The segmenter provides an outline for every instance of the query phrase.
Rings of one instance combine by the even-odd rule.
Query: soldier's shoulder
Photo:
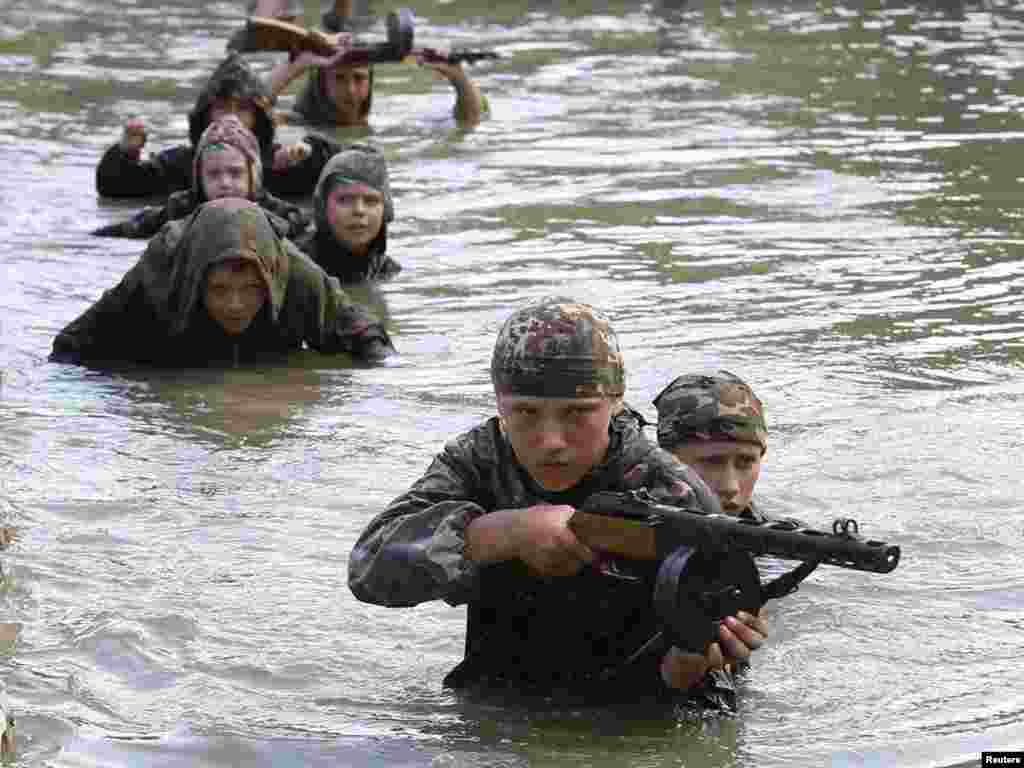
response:
[[[492,417],[447,440],[444,446],[443,454],[452,461],[471,464],[491,464],[497,460],[501,438],[500,428],[496,417]]]

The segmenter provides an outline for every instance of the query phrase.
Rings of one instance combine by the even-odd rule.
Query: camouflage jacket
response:
[[[662,696],[669,694],[658,674],[663,650],[631,657],[660,631],[651,601],[657,565],[629,563],[632,579],[615,578],[590,567],[570,577],[548,578],[535,575],[519,560],[481,566],[464,556],[466,527],[476,518],[496,510],[528,507],[540,503],[580,505],[592,492],[642,487],[675,495],[680,503],[716,507],[706,486],[687,468],[642,435],[636,421],[627,414],[612,419],[610,448],[605,460],[569,491],[554,493],[540,489],[517,460],[495,417],[449,442],[420,479],[371,522],[355,544],[349,563],[349,586],[359,600],[389,606],[408,606],[435,599],[469,606],[464,660],[444,679],[448,686],[512,685],[521,690],[560,691],[633,691]],[[704,687],[715,687],[710,678]],[[729,675],[720,676],[731,685]]]
[[[200,207],[192,216],[167,223],[150,242],[139,260],[121,281],[55,337],[50,360],[103,367],[126,363],[162,366],[193,366],[273,360],[304,346],[326,353],[346,352],[358,358],[377,358],[392,347],[384,327],[362,307],[351,302],[336,279],[325,274],[290,242],[271,230],[272,224],[259,207],[247,201],[224,199]],[[268,277],[269,298],[249,327],[240,335],[228,335],[209,316],[201,299],[207,270],[224,259],[237,257],[240,252],[276,267]],[[220,204],[248,206],[245,215],[234,215]]]
[[[91,234],[99,236],[134,238],[148,238],[154,235],[168,222],[188,216],[201,204],[194,188],[187,190],[180,190],[170,195],[164,206],[147,206],[127,220],[96,229]],[[263,192],[253,201],[260,205],[274,221],[274,228],[284,236],[293,239],[299,237],[310,225],[311,217],[299,207],[267,193]]]

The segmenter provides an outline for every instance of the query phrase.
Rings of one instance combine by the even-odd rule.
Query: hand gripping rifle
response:
[[[717,641],[719,621],[741,610],[756,614],[766,600],[788,595],[820,563],[876,573],[890,573],[899,563],[900,547],[860,537],[855,519],[837,519],[831,533],[810,529],[790,520],[758,520],[677,507],[656,501],[646,490],[623,492],[601,492],[591,495],[568,523],[576,536],[593,549],[630,559],[662,561],[657,572],[653,598],[655,610],[663,626],[664,640],[682,650],[703,654],[711,643]],[[763,586],[752,557],[760,554],[803,561],[798,567]]]
[[[414,30],[414,15],[408,8],[389,12],[386,21],[387,38],[385,42],[348,49],[338,60],[338,66],[366,66],[379,63],[400,62],[411,56],[420,58],[428,63],[457,63],[499,58],[496,53],[483,51],[457,51],[445,52],[431,48],[413,48]],[[231,45],[241,51],[285,51],[290,53],[309,51],[327,57],[337,54],[339,49],[333,37],[318,30],[305,28],[280,19],[264,17],[251,17],[243,31]]]

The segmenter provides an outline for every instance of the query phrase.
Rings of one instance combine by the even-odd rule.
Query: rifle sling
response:
[[[765,601],[783,597],[797,590],[801,581],[805,579],[818,565],[820,561],[804,561],[794,569],[762,585],[762,597]]]

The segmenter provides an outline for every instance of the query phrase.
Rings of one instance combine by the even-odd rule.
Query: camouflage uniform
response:
[[[705,485],[690,470],[643,436],[634,418],[623,412],[611,419],[607,455],[573,488],[555,493],[539,487],[517,459],[498,418],[493,418],[450,441],[421,478],[369,524],[355,545],[349,563],[349,586],[359,600],[389,606],[408,606],[440,598],[452,605],[469,604],[464,660],[444,679],[448,687],[511,686],[521,691],[583,693],[588,695],[669,694],[658,673],[662,649],[630,658],[660,630],[651,602],[656,565],[629,563],[634,580],[616,579],[588,566],[576,575],[553,578],[536,575],[519,559],[481,565],[464,556],[466,529],[474,519],[497,510],[526,508],[538,504],[567,504],[578,508],[594,492],[644,487],[671,497],[679,504],[718,508]],[[515,313],[500,332],[491,367],[495,391],[554,397],[620,396],[626,381],[617,342],[605,319],[590,307],[556,299]]]
[[[93,235],[117,237],[149,238],[169,221],[186,217],[207,200],[201,177],[201,163],[205,151],[218,146],[227,145],[239,150],[245,157],[249,166],[251,199],[262,207],[274,221],[276,231],[290,238],[296,238],[304,232],[310,223],[309,217],[299,207],[267,193],[263,185],[263,168],[257,140],[236,115],[230,114],[222,117],[208,126],[197,144],[193,162],[192,185],[189,190],[181,190],[170,195],[165,205],[146,207],[129,220],[105,226],[93,231]]]
[[[125,153],[117,141],[110,146],[101,159],[96,171],[96,189],[101,196],[126,197],[165,196],[191,187],[194,149],[209,123],[209,109],[215,99],[234,96],[251,101],[256,107],[256,123],[253,130],[260,144],[262,162],[266,170],[265,186],[272,194],[285,197],[306,196],[311,192],[322,168],[330,157],[342,148],[341,144],[315,134],[306,135],[302,139],[314,150],[302,162],[279,171],[273,169],[273,157],[276,147],[270,90],[248,66],[240,54],[233,52],[218,66],[197,98],[193,108],[188,115],[190,143],[166,149],[140,160]]]
[[[688,374],[679,377],[669,384],[653,401],[658,413],[658,442],[661,447],[670,451],[683,444],[696,441],[727,440],[751,443],[761,447],[762,455],[766,452],[768,435],[763,404],[748,385],[742,379],[727,371],[718,371],[712,374]],[[786,561],[770,556],[757,556],[755,561],[762,576],[781,581],[779,577],[787,573],[790,567]],[[767,519],[754,500],[739,512],[739,516],[761,521]],[[798,581],[811,571],[799,567],[792,571]],[[804,528],[806,524],[794,518],[779,518]]]
[[[324,353],[347,352],[358,358],[376,359],[393,350],[385,330],[360,307],[351,303],[336,280],[322,271],[288,241],[278,237],[260,206],[237,198],[224,198],[207,203],[186,219],[170,222],[151,240],[137,264],[81,316],[64,328],[55,338],[50,360],[91,365],[126,362],[170,366],[191,366],[273,360],[305,345]],[[241,334],[229,335],[208,315],[202,299],[208,269],[232,257],[254,261],[267,284],[269,298],[248,328]]]
[[[387,224],[394,219],[394,205],[389,184],[385,159],[379,151],[368,145],[352,145],[331,158],[321,173],[313,197],[314,227],[295,243],[330,275],[337,277],[342,284],[390,279],[401,271],[401,265],[387,254]],[[370,244],[366,257],[356,257],[347,245],[337,240],[327,219],[325,202],[335,186],[355,182],[362,183],[380,192],[384,199],[383,219],[379,234]]]
[[[670,450],[684,442],[721,439],[755,443],[761,446],[763,455],[767,448],[767,431],[763,405],[748,385],[735,375],[726,371],[720,371],[712,375],[692,374],[680,376],[668,385],[653,401],[658,411],[658,442],[661,447]]]

